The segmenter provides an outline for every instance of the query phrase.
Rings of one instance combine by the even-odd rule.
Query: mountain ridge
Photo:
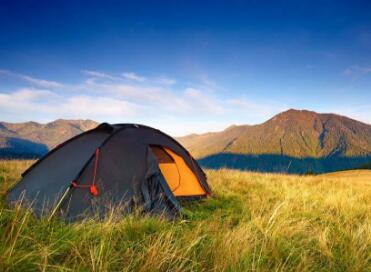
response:
[[[262,124],[252,125],[245,125],[231,126],[220,132],[215,132],[181,137],[177,138],[196,158],[200,158],[210,155],[220,153],[253,154],[275,154],[291,156],[296,158],[313,157],[315,158],[337,156],[369,156],[371,153],[371,125],[343,116],[330,113],[317,113],[313,111],[289,109],[274,116]]]
[[[317,113],[313,111],[291,109],[274,116],[261,124],[251,125],[232,125],[219,132],[210,132],[202,134],[193,134],[176,138],[199,161],[202,166],[210,168],[219,168],[224,167],[245,170],[273,172],[288,172],[295,173],[335,171],[341,169],[352,168],[371,162],[371,125],[343,116],[330,113]],[[11,158],[40,157],[59,144],[70,138],[98,126],[97,122],[90,120],[69,120],[60,119],[44,124],[34,122],[14,123],[0,122],[0,157]]]
[[[58,119],[54,121],[46,123],[39,123],[32,121],[18,123],[0,122],[0,157],[39,157],[59,144],[70,138],[97,126],[97,122],[90,120],[72,120]]]

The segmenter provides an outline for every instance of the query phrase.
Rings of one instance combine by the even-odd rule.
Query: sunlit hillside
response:
[[[249,171],[301,174],[308,173],[322,173],[357,168],[371,161],[371,125],[340,115],[316,113],[312,111],[291,109],[276,115],[262,124],[251,126],[246,125],[232,126],[223,131],[177,138],[198,160],[201,166],[213,169],[226,168]]]
[[[134,215],[122,217],[114,213],[103,222],[87,222],[68,225],[58,220],[35,219],[30,212],[18,209],[10,210],[4,206],[4,192],[13,185],[30,162],[26,161],[0,161],[0,189],[1,193],[0,216],[0,271],[371,271],[371,170],[361,170],[314,176],[305,176],[266,174],[225,170],[207,171],[209,182],[213,189],[215,196],[200,202],[184,203],[184,218],[170,222],[164,219],[145,217]]]

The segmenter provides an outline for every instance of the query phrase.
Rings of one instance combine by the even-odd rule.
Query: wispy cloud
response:
[[[5,94],[0,94],[0,112],[2,116],[11,116],[17,121],[36,120],[44,120],[48,121],[59,118],[83,119],[106,120],[112,120],[119,121],[119,119],[135,117],[137,113],[141,111],[141,106],[121,99],[113,98],[102,96],[77,95],[68,97],[62,96],[49,91],[33,89],[20,89],[11,93]],[[22,113],[21,117],[19,114],[20,110]]]
[[[110,74],[96,71],[86,70],[81,71],[86,75],[92,77],[101,78],[112,79],[112,80],[116,78],[111,75]]]
[[[232,122],[250,123],[260,117],[264,119],[278,112],[280,107],[266,103],[260,103],[243,98],[234,98],[225,99],[219,91],[212,88],[216,84],[207,84],[203,81],[198,84],[175,84],[176,80],[168,77],[140,77],[133,73],[135,79],[130,80],[119,75],[105,73],[93,70],[84,70],[83,74],[89,79],[82,78],[81,83],[73,85],[65,85],[62,90],[54,87],[44,88],[33,88],[31,81],[27,81],[30,86],[8,90],[4,93],[0,93],[0,115],[4,119],[10,121],[25,121],[29,120],[42,121],[48,121],[59,118],[70,118],[77,119],[81,118],[92,119],[97,121],[142,123],[155,126],[173,135],[178,136],[194,132],[198,133],[222,129]],[[23,78],[17,76],[18,80]]]
[[[31,83],[32,84],[36,85],[40,87],[49,88],[62,88],[63,86],[64,85],[55,81],[53,81],[41,79],[36,78],[24,75],[20,75],[23,79]]]
[[[122,73],[122,76],[127,79],[130,80],[134,81],[141,82],[145,81],[147,79],[144,77],[140,76],[133,72],[125,72],[127,73]]]
[[[93,82],[97,81],[94,79],[107,79],[115,81],[120,81],[125,82],[129,81],[141,83],[146,82],[150,84],[155,85],[169,86],[173,85],[177,82],[175,78],[167,77],[168,76],[147,77],[141,76],[133,72],[127,72],[120,74],[115,74],[98,71],[92,70],[83,70],[82,73],[87,76],[88,76],[87,82]]]
[[[189,103],[192,111],[192,108],[196,108],[200,111],[204,113],[213,114],[224,114],[228,110],[223,102],[223,101],[211,94],[201,90],[193,88],[187,88],[184,92],[185,97]]]
[[[344,70],[343,73],[343,74],[352,78],[352,79],[356,79],[360,78],[369,74],[371,74],[371,66],[366,66],[368,67],[363,66],[353,65]]]
[[[61,83],[54,81],[48,80],[32,77],[31,76],[18,73],[16,73],[6,70],[0,70],[0,75],[15,77],[26,81],[33,85],[40,87],[47,88],[62,88],[64,85]]]

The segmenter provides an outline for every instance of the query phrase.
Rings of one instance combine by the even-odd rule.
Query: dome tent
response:
[[[120,124],[112,125],[104,123],[96,128],[80,134],[58,146],[43,157],[23,173],[21,181],[8,193],[7,198],[8,203],[18,203],[22,199],[21,203],[30,203],[36,215],[40,216],[47,211],[52,214],[57,213],[68,221],[73,221],[98,215],[102,218],[112,206],[120,205],[125,207],[126,213],[137,207],[148,213],[163,214],[173,217],[180,213],[178,198],[191,199],[204,197],[210,195],[211,191],[207,183],[205,174],[185,148],[172,138],[158,130],[143,125],[127,124]]]

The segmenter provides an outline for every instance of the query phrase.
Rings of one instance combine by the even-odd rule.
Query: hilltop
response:
[[[267,171],[302,172],[310,171],[319,172],[325,172],[355,166],[368,161],[371,156],[371,125],[367,124],[342,116],[334,114],[322,114],[311,111],[290,109],[275,116],[264,123],[252,126],[248,125],[232,126],[220,132],[186,136],[177,139],[205,166],[215,168],[224,166],[232,168]]]
[[[366,124],[346,117],[334,114],[321,114],[311,111],[292,109],[281,113],[261,124],[251,126],[247,125],[238,126],[234,125],[220,132],[192,135],[178,138],[178,140],[198,158],[217,153],[224,152],[243,154],[273,154],[286,155],[300,158],[307,157],[344,156],[362,156],[371,154],[371,125]]]
[[[97,122],[90,120],[67,120],[60,119],[44,124],[33,122],[16,123],[0,122],[0,156],[5,157],[7,156],[12,157],[36,157],[44,154],[49,150],[68,139],[81,133],[97,126]]]

